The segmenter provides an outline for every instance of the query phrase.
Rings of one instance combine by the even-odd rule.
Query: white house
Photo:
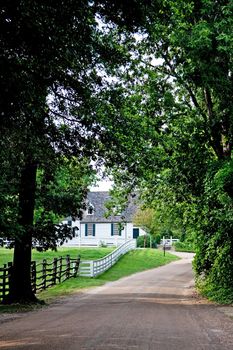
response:
[[[133,217],[137,209],[136,200],[132,197],[127,207],[122,213],[118,213],[109,217],[105,216],[107,209],[105,205],[111,198],[109,192],[103,191],[105,192],[89,192],[87,199],[87,209],[83,214],[83,219],[70,222],[69,223],[73,228],[78,228],[74,230],[74,238],[65,244],[67,245],[90,246],[96,246],[104,244],[107,245],[119,245],[130,239],[146,234],[144,230],[139,227],[135,227],[133,223]]]

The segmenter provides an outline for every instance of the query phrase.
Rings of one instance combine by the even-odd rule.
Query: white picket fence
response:
[[[136,239],[132,239],[124,243],[116,249],[114,251],[103,258],[96,260],[92,260],[80,261],[79,270],[79,275],[81,276],[90,277],[94,277],[106,271],[117,262],[120,257],[125,254],[129,251],[135,249],[136,247]]]

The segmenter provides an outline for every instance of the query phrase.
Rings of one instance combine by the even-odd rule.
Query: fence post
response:
[[[46,289],[46,271],[47,263],[46,259],[43,259],[42,268],[42,273],[43,285],[43,289]]]
[[[57,258],[54,258],[53,263],[53,275],[52,279],[53,279],[52,283],[55,285],[56,284],[57,274]]]
[[[61,281],[62,267],[62,258],[61,256],[58,260],[59,261],[59,265],[58,278],[60,284]]]
[[[69,279],[70,277],[70,257],[68,254],[66,257],[66,279]]]
[[[90,276],[93,277],[94,277],[94,261],[90,261]]]
[[[32,289],[33,293],[36,293],[36,261],[32,261],[31,264],[31,281]]]
[[[78,256],[75,262],[74,268],[73,277],[77,277],[78,270],[79,268],[80,260],[80,256]]]
[[[7,273],[6,275],[7,269],[6,271],[7,266],[5,263],[3,266],[3,274],[2,278],[3,282],[2,293],[2,299],[4,299],[6,294],[6,281]]]
[[[8,272],[7,270],[8,276],[8,288],[11,289],[12,282],[13,268],[13,264],[12,262],[8,262]]]

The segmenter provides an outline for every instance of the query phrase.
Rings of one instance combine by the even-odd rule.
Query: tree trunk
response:
[[[19,195],[19,214],[18,221],[20,230],[15,241],[14,255],[12,273],[10,279],[10,289],[9,293],[3,301],[3,303],[8,304],[19,302],[24,303],[36,302],[37,300],[32,290],[31,281],[31,259],[32,237],[32,233],[35,203],[36,177],[37,165],[29,159],[23,169],[21,175],[21,189]]]

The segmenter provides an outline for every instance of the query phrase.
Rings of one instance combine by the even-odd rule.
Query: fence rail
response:
[[[32,262],[31,269],[31,280],[33,292],[36,293],[47,288],[64,281],[72,277],[76,277],[78,273],[80,258],[75,259],[71,259],[69,255],[65,257],[56,258],[51,262],[47,262],[46,258],[41,262],[36,264],[35,260]]]
[[[0,267],[0,300],[2,299],[8,294],[9,290],[9,276],[10,266],[9,266],[6,264],[5,263],[1,269]]]
[[[136,240],[132,239],[124,243],[112,252],[103,258],[93,261],[89,260],[85,261],[80,261],[80,257],[72,260],[68,254],[66,257],[54,258],[54,261],[49,262],[45,259],[41,262],[37,263],[32,260],[31,267],[31,279],[32,289],[34,293],[38,292],[72,277],[81,276],[94,277],[106,271],[118,261],[121,256],[127,253],[127,252],[136,248]],[[2,265],[4,266],[0,268],[0,302],[9,293],[9,289],[13,268],[12,263]]]
[[[32,261],[31,266],[31,279],[32,289],[34,293],[38,292],[72,277],[76,277],[78,274],[80,259],[79,257],[75,259],[71,259],[69,255],[65,256],[67,257],[54,258],[54,260],[49,262],[45,259],[41,262],[37,263],[34,261]],[[0,268],[0,301],[5,298],[9,291],[9,287],[13,268],[12,263],[3,264],[3,268]]]
[[[79,273],[79,276],[94,277],[106,271],[118,261],[121,256],[127,253],[127,252],[136,248],[136,241],[137,240],[133,239],[124,243],[116,249],[114,251],[103,258],[96,260],[93,261],[89,260],[84,261],[80,261]]]

